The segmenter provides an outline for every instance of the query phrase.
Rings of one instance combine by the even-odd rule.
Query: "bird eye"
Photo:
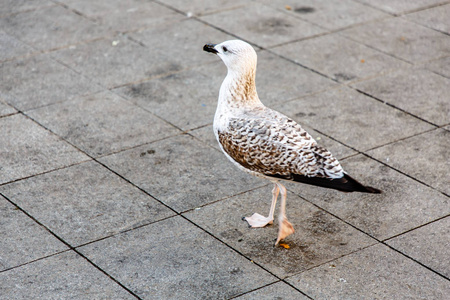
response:
[[[223,51],[223,52],[227,52],[229,50],[224,46],[222,47]]]

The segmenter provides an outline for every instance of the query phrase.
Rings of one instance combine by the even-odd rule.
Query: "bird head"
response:
[[[255,51],[251,45],[243,41],[239,40],[230,40],[217,44],[205,44],[203,48],[204,51],[213,53],[218,55],[222,60],[227,67],[229,71],[243,73],[247,73],[247,72],[256,68],[257,59],[257,55]]]

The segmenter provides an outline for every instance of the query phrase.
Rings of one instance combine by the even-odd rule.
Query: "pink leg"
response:
[[[286,202],[287,194],[286,189],[281,183],[277,182],[276,183],[280,190],[282,198],[281,197],[281,202],[279,220],[279,229],[278,236],[277,240],[275,244],[276,245],[283,239],[290,235],[290,234],[294,233],[294,230],[292,224],[288,221],[285,213],[286,207]]]
[[[268,217],[265,217],[257,213],[255,213],[250,217],[244,217],[244,220],[247,221],[251,228],[252,227],[263,227],[267,225],[268,224],[272,224],[274,219],[274,212],[278,196],[279,191],[279,187],[276,183],[272,191],[272,202],[270,210],[269,215]]]

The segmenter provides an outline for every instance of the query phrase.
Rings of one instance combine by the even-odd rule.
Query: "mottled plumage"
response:
[[[294,231],[285,214],[286,191],[279,179],[295,181],[350,192],[355,191],[373,193],[379,193],[379,190],[364,186],[346,174],[338,161],[329,151],[322,147],[297,123],[286,116],[263,105],[259,99],[255,87],[256,53],[250,45],[242,41],[226,41],[218,45],[206,44],[203,50],[218,54],[228,68],[228,73],[220,89],[218,106],[214,120],[214,132],[221,148],[227,157],[242,170],[253,175],[266,178],[274,182],[272,205],[269,217],[265,218],[258,214],[245,218],[252,227],[261,227],[272,223],[274,207],[280,190],[282,194],[282,203],[280,213],[280,229],[276,244]]]

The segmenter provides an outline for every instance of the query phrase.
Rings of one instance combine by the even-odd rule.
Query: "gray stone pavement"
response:
[[[443,299],[449,299],[450,280],[450,1],[436,0],[408,1],[374,0],[254,0],[186,1],[176,0],[2,0],[0,10],[0,299]],[[252,230],[240,219],[255,212],[266,214],[270,207],[271,184],[240,172],[221,154],[211,129],[220,85],[227,71],[219,58],[201,51],[204,43],[240,38],[254,45],[258,53],[257,90],[263,102],[297,120],[324,146],[333,152],[352,176],[385,192],[380,195],[343,193],[305,185],[288,183],[287,213],[296,230],[283,247],[273,247],[278,225]]]

